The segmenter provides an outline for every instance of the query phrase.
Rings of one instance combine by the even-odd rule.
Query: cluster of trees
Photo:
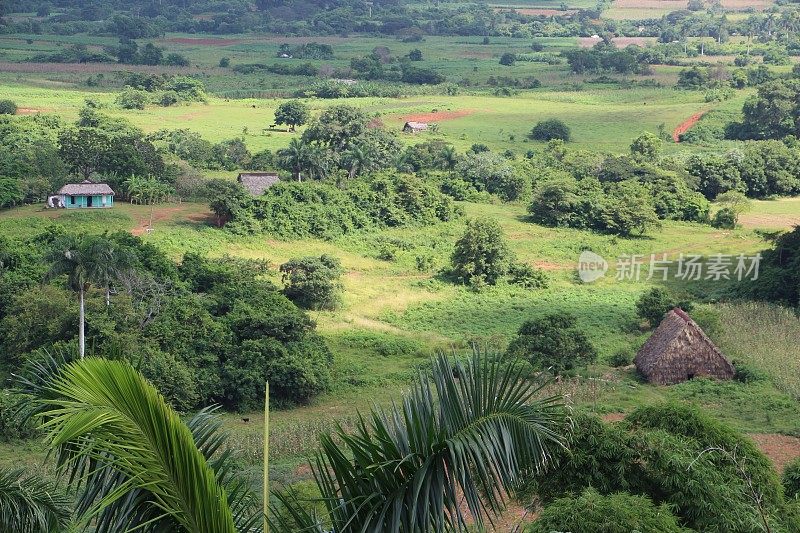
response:
[[[420,50],[415,50],[413,54],[401,57],[394,57],[386,46],[374,47],[371,53],[365,56],[352,58],[350,68],[353,76],[360,79],[370,80],[399,81],[420,85],[437,85],[443,83],[446,79],[443,75],[429,68],[421,68],[411,63],[422,61],[422,56]]]
[[[321,337],[314,332],[314,323],[293,301],[311,309],[332,305],[338,296],[338,262],[330,258],[292,260],[280,269],[287,277],[284,291],[262,278],[267,269],[266,263],[227,258],[211,260],[195,254],[185,254],[180,264],[174,264],[163,252],[124,232],[101,236],[72,236],[55,226],[23,242],[4,237],[0,243],[0,284],[3,290],[0,302],[0,342],[3,370],[15,370],[25,363],[45,357],[42,350],[54,346],[114,358],[122,357],[140,370],[176,408],[187,410],[218,402],[231,410],[251,410],[263,403],[263,384],[268,379],[272,385],[271,394],[281,402],[302,402],[329,387],[332,356]]]
[[[166,107],[184,102],[206,102],[205,86],[201,81],[191,77],[181,76],[169,76],[149,74],[129,73],[124,77],[125,89],[116,98],[116,104],[125,109],[144,109],[149,102]]]
[[[375,229],[413,225],[427,225],[456,218],[461,212],[448,197],[414,175],[386,174],[350,180],[343,188],[327,182],[280,182],[269,188],[262,196],[253,198],[243,190],[233,191],[224,186],[212,197],[211,207],[231,231],[247,233],[267,233],[284,238],[299,238],[308,237],[331,238],[362,229]]]
[[[479,290],[488,285],[495,285],[502,277],[507,277],[508,282],[529,289],[539,289],[548,287],[549,280],[544,272],[526,263],[517,262],[515,255],[511,250],[498,223],[490,218],[468,219],[466,231],[456,242],[451,258],[451,269],[449,273],[456,281],[468,285],[474,290]]]
[[[43,53],[32,56],[30,60],[36,62],[77,63],[109,63],[116,62],[124,64],[134,64],[155,66],[160,65],[183,67],[189,66],[189,60],[180,53],[165,53],[164,49],[149,42],[140,47],[134,39],[124,36],[121,37],[117,46],[105,46],[102,52],[97,52],[82,44],[75,44],[53,53]]]
[[[125,196],[124,182],[131,176],[153,176],[163,183],[174,185],[178,170],[166,161],[152,141],[139,129],[120,119],[113,119],[103,115],[90,105],[81,110],[78,121],[72,125],[64,124],[58,117],[47,115],[0,118],[0,207],[26,202],[40,202],[65,183],[76,178],[85,179],[101,173],[106,181]]]
[[[741,148],[722,155],[706,154],[698,154],[689,158],[686,163],[686,170],[699,191],[710,200],[716,199],[720,194],[730,191],[739,191],[753,198],[761,198],[784,195],[794,195],[800,193],[800,159],[794,138],[787,138],[785,142],[769,140],[765,141],[751,141],[743,144]]]
[[[564,51],[562,54],[566,59],[572,71],[578,74],[606,72],[612,72],[621,74],[648,73],[648,62],[654,59],[649,54],[638,46],[630,46],[624,49],[618,49],[614,44],[601,41],[590,49],[577,48]]]

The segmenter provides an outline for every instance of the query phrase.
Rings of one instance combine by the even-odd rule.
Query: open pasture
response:
[[[562,119],[572,128],[575,147],[624,153],[632,140],[644,131],[655,132],[662,123],[669,132],[698,111],[718,107],[731,108],[740,107],[746,93],[740,93],[733,99],[720,104],[706,104],[701,93],[654,88],[625,89],[604,88],[570,92],[541,90],[529,91],[510,97],[483,95],[425,95],[403,98],[353,98],[346,102],[379,116],[388,129],[399,131],[406,120],[430,117],[439,123],[439,132],[400,136],[405,142],[413,143],[432,138],[442,138],[462,150],[479,141],[496,150],[511,150],[521,154],[542,145],[527,141],[526,136],[536,122],[553,117]],[[40,112],[61,114],[66,120],[74,120],[87,97],[104,105],[103,113],[126,118],[146,132],[162,129],[188,128],[215,142],[242,136],[251,151],[284,148],[295,134],[265,130],[272,122],[279,99],[235,99],[210,98],[207,104],[197,103],[166,108],[151,106],[144,110],[123,110],[114,106],[114,94],[66,89],[34,88],[23,85],[0,85],[0,93],[15,100],[27,113]],[[332,100],[313,99],[307,100],[314,114],[337,102]]]

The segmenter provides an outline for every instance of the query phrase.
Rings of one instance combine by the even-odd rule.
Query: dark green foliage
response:
[[[686,531],[672,513],[669,504],[656,505],[649,497],[620,493],[604,495],[593,489],[588,489],[576,498],[564,498],[547,505],[533,524],[526,529],[526,533],[550,533],[554,531],[568,531],[576,533],[629,533],[634,531],[642,533],[680,533]]]
[[[668,403],[642,407],[634,411],[620,424],[604,424],[597,418],[578,415],[566,449],[556,454],[552,468],[534,477],[528,488],[539,495],[545,503],[564,497],[578,498],[584,489],[591,487],[603,495],[622,491],[649,497],[655,502],[668,504],[681,525],[700,531],[729,532],[763,531],[762,512],[773,530],[781,530],[781,520],[789,520],[777,476],[770,462],[751,441],[729,427],[707,416],[689,405]]]
[[[687,162],[686,171],[698,180],[698,189],[708,200],[714,200],[718,195],[731,190],[740,190],[744,188],[739,170],[734,162],[715,155],[693,155]]]
[[[2,99],[0,102],[0,115],[12,115],[16,114],[17,110],[17,106],[15,102],[9,99]]]
[[[571,138],[571,132],[569,127],[561,120],[553,118],[541,121],[534,126],[529,135],[531,139],[545,142],[556,139],[568,142]]]
[[[566,373],[597,360],[597,351],[584,332],[577,324],[577,317],[567,312],[559,312],[526,321],[518,331],[518,335],[510,344],[506,352],[506,357],[525,359],[536,369],[549,372],[556,375]]]
[[[800,305],[800,225],[793,230],[777,237],[771,249],[761,252],[763,256],[759,278],[744,289],[750,296],[756,299],[788,304],[794,306]]]
[[[541,269],[536,268],[526,263],[517,263],[512,264],[509,269],[509,283],[515,284],[527,289],[543,289],[549,287],[549,279],[546,273]]]
[[[354,180],[345,191],[327,183],[312,183],[280,182],[268,189],[263,196],[253,199],[251,205],[241,205],[229,226],[236,231],[255,232],[266,232],[282,238],[299,238],[308,236],[330,238],[360,230],[419,225],[427,225],[456,218],[460,213],[449,198],[418,178],[406,175],[392,175]]]
[[[140,110],[144,109],[148,101],[148,95],[143,91],[131,88],[127,88],[119,94],[116,99],[116,104],[125,109],[136,109]]]
[[[287,124],[292,132],[295,130],[296,126],[305,124],[308,120],[309,116],[309,111],[307,106],[299,100],[290,100],[279,105],[275,111],[275,124]]]
[[[651,327],[654,328],[658,326],[666,313],[674,308],[678,307],[688,312],[693,308],[692,302],[684,299],[680,299],[671,294],[668,290],[661,287],[655,287],[641,294],[636,303],[636,308],[637,316],[648,321]]]
[[[708,86],[710,78],[708,73],[708,69],[701,68],[694,66],[688,69],[684,69],[679,72],[677,87],[690,90],[698,90],[706,88]]]
[[[0,530],[18,533],[40,533],[66,530],[69,526],[71,511],[70,506],[71,500],[61,489],[39,474],[27,473],[23,470],[4,469],[0,469]]]
[[[716,228],[723,229],[727,229],[731,230],[736,228],[738,216],[734,210],[730,208],[723,208],[716,212],[711,222],[711,225]]]
[[[478,288],[484,284],[494,285],[500,277],[507,273],[515,258],[507,243],[499,225],[495,220],[487,218],[480,218],[467,221],[467,229],[463,236],[457,241],[451,259],[453,270],[453,275],[461,282]]]
[[[499,63],[505,66],[512,66],[516,63],[517,57],[513,52],[505,52],[501,57]]]
[[[21,396],[9,390],[4,389],[0,389],[0,441],[7,442],[19,439],[27,439],[33,437],[37,432],[34,422],[20,415],[20,404],[23,399]]]
[[[240,183],[222,179],[212,179],[205,182],[204,187],[204,196],[208,198],[211,210],[215,214],[217,226],[221,227],[231,220],[244,217],[244,212],[250,207],[252,195],[239,184]]]
[[[469,153],[459,162],[455,166],[454,175],[471,184],[478,191],[485,191],[497,195],[504,200],[513,201],[529,195],[530,191],[530,182],[502,157],[488,152]]]
[[[429,377],[420,376],[407,396],[386,411],[376,409],[368,416],[358,415],[356,426],[350,433],[340,427],[332,434],[322,434],[320,450],[311,465],[326,508],[325,519],[333,524],[333,530],[402,531],[429,533],[462,529],[467,512],[476,527],[481,528],[503,507],[500,493],[515,488],[525,472],[538,470],[546,459],[562,443],[561,430],[564,425],[564,410],[559,398],[542,396],[543,384],[530,384],[521,365],[507,365],[478,354],[462,365],[443,356],[435,360]],[[271,528],[276,531],[322,531],[321,519],[310,513],[308,504],[289,494],[279,494],[280,508],[272,507]],[[283,522],[288,507],[291,523]]]
[[[608,361],[611,366],[616,368],[625,367],[629,365],[633,364],[634,356],[630,350],[624,349],[620,349],[614,353]]]
[[[341,263],[337,258],[324,254],[319,257],[306,257],[298,259],[292,259],[280,266],[280,270],[285,287],[284,294],[297,305],[306,309],[334,309],[340,302],[342,286],[339,280],[342,273]]]
[[[796,458],[785,466],[781,479],[785,495],[787,499],[796,499],[800,498],[800,458]]]
[[[665,431],[675,436],[691,439],[696,453],[711,447],[719,448],[730,454],[735,454],[735,462],[726,454],[712,454],[703,456],[711,463],[713,469],[727,476],[732,480],[742,481],[743,476],[749,477],[755,489],[763,498],[763,505],[769,509],[779,508],[781,501],[781,490],[777,475],[769,459],[749,440],[735,430],[703,413],[696,407],[680,403],[667,403],[641,407],[626,417],[626,423],[629,427],[637,429],[656,429]],[[739,499],[746,499],[748,495],[744,494]],[[676,483],[676,489],[682,484]],[[713,523],[711,516],[707,519]]]
[[[567,433],[567,445],[554,453],[552,465],[545,473],[535,476],[526,486],[526,492],[535,493],[546,505],[559,498],[578,495],[587,487],[593,487],[604,494],[635,489],[636,479],[640,474],[636,461],[636,452],[629,446],[630,437],[620,426],[605,423],[596,416],[578,412],[574,417],[571,431]]]
[[[528,209],[532,221],[543,225],[554,226],[563,226],[584,229],[594,229],[623,236],[642,234],[659,225],[658,218],[651,192],[643,185],[634,180],[607,183],[603,185],[593,178],[588,178],[578,181],[571,178],[557,178],[540,184],[534,193],[532,202]]]

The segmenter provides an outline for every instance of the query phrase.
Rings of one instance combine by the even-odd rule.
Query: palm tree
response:
[[[105,237],[89,236],[78,237],[69,235],[58,239],[47,256],[50,268],[45,278],[50,279],[66,274],[69,287],[79,294],[79,354],[82,359],[85,354],[85,295],[92,285],[103,287],[106,291],[106,304],[110,305],[110,292],[112,284],[126,271],[130,269],[133,262],[133,256]]]
[[[301,181],[301,172],[307,167],[309,156],[309,145],[298,139],[292,139],[287,148],[278,150],[277,154],[279,158],[280,163],[292,172],[294,177],[297,181]]]
[[[343,156],[343,162],[348,171],[348,177],[352,179],[362,172],[368,169],[371,164],[372,158],[369,150],[357,145],[353,145]]]
[[[446,170],[453,170],[458,162],[458,156],[454,146],[448,145],[444,147],[443,146],[440,156],[443,168]]]
[[[16,469],[0,469],[0,531],[20,533],[49,533],[66,528],[71,515],[70,500],[63,492],[36,474],[24,474],[22,470]]]
[[[182,531],[194,533],[260,533],[263,514],[257,499],[235,469],[230,452],[224,450],[225,437],[218,432],[220,424],[211,410],[203,410],[185,424],[154,387],[126,361],[86,358],[67,363],[48,357],[31,364],[20,381],[21,391],[33,397],[26,414],[40,421],[48,445],[56,456],[59,470],[79,494],[77,505],[79,525],[100,533],[131,531],[143,532]]]
[[[82,359],[85,354],[85,294],[91,285],[91,272],[95,270],[90,258],[84,252],[81,241],[76,236],[65,236],[55,242],[53,248],[47,256],[50,268],[46,276],[49,279],[66,274],[68,279],[68,284],[70,288],[78,293],[79,301],[79,354]]]
[[[544,382],[532,387],[526,378],[528,372],[519,365],[490,361],[477,353],[467,365],[454,365],[445,356],[436,359],[430,379],[420,379],[401,405],[387,411],[373,410],[368,417],[359,417],[358,427],[352,435],[339,428],[334,435],[321,436],[321,448],[311,465],[333,532],[431,532],[464,530],[468,516],[480,527],[503,508],[505,495],[518,487],[525,473],[546,468],[551,450],[563,444],[561,432],[566,419],[563,405],[558,397],[539,398]],[[271,525],[278,531],[325,531],[322,521],[307,511],[298,497],[290,492],[277,496],[285,510],[272,509]]]

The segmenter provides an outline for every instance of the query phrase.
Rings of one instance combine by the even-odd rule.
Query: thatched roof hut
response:
[[[735,373],[733,365],[694,321],[681,309],[675,308],[666,315],[658,327],[637,354],[634,361],[637,369],[649,382],[662,385],[674,384],[698,377],[707,377],[719,379],[732,379]]]
[[[237,181],[254,196],[261,196],[269,188],[280,180],[277,173],[271,172],[243,172],[238,175]]]
[[[403,131],[405,133],[416,133],[420,132],[427,131],[429,127],[427,123],[414,121],[409,121],[404,124]]]

